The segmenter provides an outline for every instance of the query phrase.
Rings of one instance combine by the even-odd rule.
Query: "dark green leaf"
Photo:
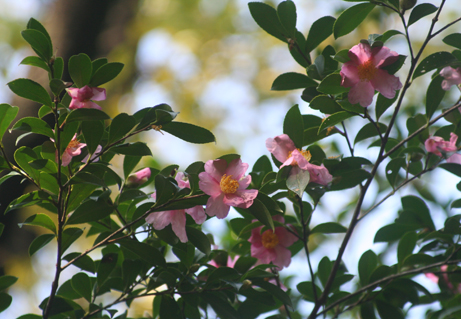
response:
[[[397,223],[393,223],[385,226],[378,230],[378,231],[375,236],[374,241],[375,242],[391,242],[397,240],[399,240],[406,232],[418,229],[418,226],[406,225]]]
[[[461,49],[461,33],[453,33],[447,36],[442,40],[445,44]]]
[[[97,121],[109,119],[111,118],[104,112],[96,109],[80,108],[81,109],[76,109],[74,110],[67,116],[66,121],[68,123],[76,121]]]
[[[105,201],[101,200],[96,201],[92,200],[88,200],[80,205],[69,218],[67,222],[68,225],[72,224],[76,224],[85,223],[93,221],[97,221],[106,217],[110,215],[113,211],[113,207],[109,206]]]
[[[205,301],[209,303],[218,316],[223,319],[242,319],[238,313],[231,305],[228,301],[220,297],[222,295],[215,293],[211,293],[205,292],[200,295]]]
[[[342,12],[334,24],[333,29],[334,36],[336,39],[349,33],[353,31],[366,17],[373,9],[375,6],[375,4],[369,3],[364,3],[362,4],[358,4],[351,7]]]
[[[459,177],[461,177],[461,165],[454,163],[443,163],[439,165],[439,167],[444,169],[449,172]]]
[[[316,48],[333,33],[333,26],[336,20],[333,16],[324,16],[315,21],[311,26],[307,38],[305,50],[306,54],[310,52]]]
[[[7,289],[9,287],[15,283],[18,279],[17,277],[8,275],[5,275],[0,277],[0,291]]]
[[[379,135],[379,133],[383,135],[387,129],[387,126],[381,123],[368,123],[359,130],[361,131],[358,132],[354,141],[354,144],[368,138]],[[379,132],[378,131],[379,128]]]
[[[385,97],[380,93],[379,92],[376,104],[376,116],[378,121],[379,119],[384,112],[395,102],[399,95],[399,92],[396,92],[395,96],[393,99],[389,99]]]
[[[77,260],[71,264],[83,270],[93,273],[95,273],[96,269],[94,263],[94,261],[88,255],[84,255]],[[77,252],[73,252],[63,257],[63,259],[70,262],[72,260],[77,257],[81,255],[81,254]]]
[[[211,251],[211,246],[209,238],[201,231],[195,228],[188,226],[186,226],[186,233],[189,240],[194,246],[202,252],[207,255],[209,255]]]
[[[397,252],[398,262],[400,267],[407,256],[411,255],[416,245],[417,237],[417,236],[416,232],[407,232],[401,239],[398,246]]]
[[[288,135],[293,142],[297,148],[301,148],[303,145],[303,138],[304,128],[303,119],[299,109],[298,105],[294,105],[287,113],[284,120],[283,127],[283,132]]]
[[[2,235],[5,225],[2,223],[0,223],[0,237]]]
[[[337,52],[333,58],[335,60],[342,63],[346,63],[346,62],[350,61],[349,54],[348,56],[349,51],[348,49],[344,49],[338,52]]]
[[[56,233],[56,228],[55,224],[49,216],[45,214],[41,213],[30,216],[24,222],[19,224],[20,228],[24,225],[28,225],[39,226],[46,228],[53,232],[55,235]]]
[[[287,1],[280,2],[277,8],[277,13],[279,20],[284,28],[288,37],[293,38],[295,37],[296,25],[297,20],[296,7],[293,1],[289,0]]]
[[[10,203],[5,211],[5,214],[13,210],[38,204],[40,204],[46,202],[50,202],[50,195],[47,193],[43,191],[36,191],[29,193],[25,194],[14,200]]]
[[[433,78],[427,90],[426,97],[426,111],[427,119],[430,120],[432,116],[437,109],[445,95],[446,91],[442,89],[442,85],[441,84],[444,79],[442,76],[438,75],[434,78]]]
[[[117,145],[111,148],[110,150],[116,153],[125,155],[136,156],[152,156],[152,154],[149,148],[145,143],[140,142],[136,142],[134,143],[128,143]]]
[[[92,66],[91,59],[85,53],[81,53],[78,55],[73,55],[69,60],[68,65],[69,73],[76,86],[79,88],[83,87],[89,84],[91,78],[92,72]]]
[[[345,111],[341,111],[333,114],[329,116],[324,120],[319,128],[318,133],[343,121],[355,115],[354,113],[349,112]]]
[[[355,169],[351,170],[348,170],[339,174],[335,174],[330,190],[340,190],[354,187],[359,184],[366,179],[370,177],[370,173],[368,171],[361,169]]]
[[[171,122],[162,126],[162,130],[171,134],[187,142],[200,144],[207,143],[215,142],[215,137],[210,131],[206,129],[192,124],[180,122]]]
[[[51,98],[47,91],[38,83],[28,79],[21,78],[10,82],[7,84],[12,91],[19,96],[42,104],[52,107],[53,105]]]
[[[141,259],[149,263],[149,265],[164,266],[166,262],[161,252],[155,248],[147,244],[136,241],[129,239],[124,239],[118,241],[122,247],[137,255]]]
[[[318,95],[312,99],[309,106],[313,109],[319,110],[321,112],[325,114],[333,114],[342,111],[341,107],[335,100],[330,97],[326,95]]]
[[[310,233],[327,233],[325,234],[334,233],[345,233],[348,229],[342,225],[338,223],[332,222],[327,222],[325,223],[319,224],[314,227],[311,231]]]
[[[93,87],[97,87],[110,81],[117,77],[118,75],[122,70],[124,66],[124,64],[116,62],[110,62],[112,63],[107,63],[98,68],[92,77],[90,82],[89,85]]]
[[[215,282],[224,281],[236,281],[240,276],[240,275],[235,269],[228,267],[220,267],[213,270],[212,270],[207,279],[207,284]]]
[[[70,227],[72,228],[67,228],[63,231],[62,238],[61,251],[64,252],[69,248],[72,243],[76,240],[83,234],[83,230],[79,228]]]
[[[29,251],[29,256],[31,256],[39,250],[45,246],[52,240],[56,237],[55,236],[54,234],[44,234],[35,238],[30,245],[29,248],[28,253]]]
[[[444,51],[440,51],[442,52],[437,52],[432,54],[428,56],[420,62],[415,71],[413,75],[413,79],[425,74],[432,70],[439,68],[444,67],[448,65],[452,62],[456,61],[456,59],[451,53]]]
[[[258,198],[254,199],[253,203],[248,209],[253,216],[266,226],[271,229],[274,230],[274,226],[272,218],[268,210],[264,204],[258,199],[256,199]]]
[[[375,300],[377,310],[381,318],[403,319],[405,318],[403,314],[401,309],[398,308],[393,305],[386,302],[379,300]]]
[[[51,317],[58,314],[71,311],[74,309],[73,305],[77,305],[70,300],[69,300],[60,296],[55,296],[52,303],[50,308],[49,315]],[[48,302],[48,298],[47,298],[42,301],[42,302],[39,307],[43,310],[46,308]]]
[[[61,79],[64,71],[64,61],[62,57],[56,57],[53,63],[53,68],[54,70],[53,75],[55,79]]]
[[[408,56],[403,55],[399,55],[397,61],[389,65],[382,67],[382,69],[387,71],[388,73],[392,75],[396,73],[403,65],[407,57]]]
[[[288,294],[287,293],[277,286],[261,278],[256,278],[252,280],[253,284],[262,288],[291,308],[293,307],[291,300]]]
[[[272,85],[271,90],[286,90],[303,89],[309,87],[317,87],[318,83],[307,76],[303,74],[299,73],[291,72],[287,72],[289,73],[284,73],[278,76],[274,81]]]
[[[0,105],[0,143],[3,137],[3,136],[8,128],[15,118],[20,108],[11,106],[9,104],[3,103],[1,104]]]
[[[120,113],[122,114],[119,114],[113,119],[109,129],[109,136],[108,143],[110,144],[111,143],[119,140],[126,136],[132,129],[135,125],[136,123],[135,119],[131,116],[125,113]]]
[[[6,293],[0,292],[0,313],[2,312],[9,307],[12,302],[12,298],[13,299],[10,295]]]
[[[341,86],[342,79],[340,74],[336,73],[334,73],[325,77],[320,84],[317,89],[318,91],[323,93],[326,94],[334,94],[332,95],[343,93],[348,91],[350,89],[345,87]]]
[[[66,88],[66,84],[60,79],[53,78],[49,83],[49,86],[52,92],[55,96],[59,96],[64,89]]]
[[[401,32],[397,30],[389,30],[385,32],[384,33],[384,34],[374,40],[380,41],[384,43],[392,37],[396,35],[401,35],[405,36],[404,33]]]
[[[101,139],[103,136],[105,131],[104,127],[104,123],[101,121],[92,121],[90,122],[86,121],[82,121],[81,127],[82,133],[85,139],[85,143],[87,144],[88,153],[92,155],[100,144]]]
[[[428,3],[423,3],[414,7],[411,12],[408,22],[408,27],[422,18],[437,11],[438,8],[432,4]]]
[[[371,250],[367,250],[369,251],[364,252],[361,257],[359,261],[358,269],[360,280],[361,285],[364,286],[368,284],[371,275],[376,268],[378,264],[378,258],[375,253]]]
[[[284,34],[284,29],[278,17],[277,12],[274,8],[264,3],[260,2],[250,2],[248,5],[251,14],[256,23],[265,31],[271,35],[287,43],[287,35]]]
[[[39,57],[35,56],[31,56],[24,58],[20,63],[20,64],[34,66],[41,68],[48,72],[50,71],[50,70],[47,64],[44,60]]]
[[[38,118],[30,117],[26,117],[19,120],[19,121],[15,123],[12,129],[15,130],[19,130],[28,132],[32,132],[38,134],[44,135],[54,139],[54,133],[50,126],[44,121]]]
[[[40,32],[47,38],[51,46],[51,38],[44,26],[37,20],[33,18],[30,18],[27,24],[27,29],[29,29],[36,30]]]
[[[170,296],[168,295],[161,296],[160,311],[159,309],[160,318],[165,319],[175,319],[183,317],[181,310],[176,300]]]
[[[139,162],[141,160],[142,156],[130,156],[126,155],[124,158],[123,166],[124,174],[124,178],[127,179],[130,174],[131,174],[133,170]]]
[[[306,282],[302,282],[297,285],[297,289],[303,296],[303,298],[309,301],[314,302],[318,299],[322,292],[319,287],[311,282],[305,281]]]
[[[53,54],[52,49],[51,41],[41,32],[33,29],[28,29],[21,32],[22,37],[29,43],[32,48],[40,58],[42,58],[45,62],[49,62]]]
[[[91,302],[92,293],[93,287],[92,283],[90,279],[86,273],[77,273],[77,274],[73,276],[71,281],[73,289],[89,302]]]
[[[429,228],[429,230],[435,230],[435,226],[432,219],[430,212],[425,202],[421,198],[414,196],[410,195],[401,198],[402,206],[405,212],[406,211],[412,212],[418,218],[421,228]]]

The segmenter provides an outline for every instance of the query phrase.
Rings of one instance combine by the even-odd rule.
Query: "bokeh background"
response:
[[[290,92],[270,91],[272,82],[279,74],[287,72],[305,72],[291,57],[285,44],[263,32],[251,18],[246,0],[0,0],[0,102],[20,106],[22,116],[36,116],[38,106],[13,96],[5,83],[19,77],[28,77],[40,82],[46,80],[44,72],[20,64],[21,60],[32,53],[19,34],[31,16],[43,23],[52,37],[55,53],[67,59],[74,54],[85,52],[93,59],[106,55],[111,62],[122,62],[126,66],[119,77],[106,85],[108,100],[98,103],[112,116],[122,112],[132,114],[142,108],[166,103],[179,113],[177,120],[202,126],[212,131],[218,140],[215,144],[195,145],[183,142],[167,134],[151,131],[137,137],[151,147],[154,157],[142,163],[161,167],[174,163],[183,170],[192,162],[209,160],[228,153],[239,153],[250,166],[263,154],[269,155],[265,147],[265,139],[281,134],[284,115],[292,105],[299,104],[302,113],[320,114],[313,110],[300,98],[301,90]],[[13,318],[29,312],[39,313],[38,305],[49,293],[55,261],[53,243],[29,259],[27,251],[28,245],[41,230],[18,226],[27,216],[37,212],[36,208],[14,212],[0,218],[0,222],[8,225],[0,239],[0,274],[16,275],[20,279],[9,291],[14,297],[12,306],[0,317]],[[351,273],[356,273],[357,262],[362,252],[370,248],[383,255],[386,246],[372,243],[376,230],[396,217],[397,198],[374,212],[360,224],[344,258]],[[458,180],[439,170],[431,178],[418,181],[416,187],[404,190],[401,194],[425,192],[441,205],[430,204],[437,226],[441,228],[446,214],[443,208],[456,196],[455,186]],[[381,33],[389,29],[403,30],[397,16],[377,7],[358,30],[336,41],[331,36],[319,48],[332,44],[337,51],[351,47],[372,33]],[[295,0],[298,14],[297,28],[306,36],[313,21],[325,15],[338,16],[339,11],[354,4],[337,0]],[[313,220],[314,224],[327,221],[338,221],[347,226],[347,208],[355,202],[356,190],[326,194]],[[407,97],[405,113],[413,114],[422,106],[428,79],[423,77],[414,84]],[[313,238],[312,249],[322,243],[311,255],[315,266],[324,254],[335,259],[339,234],[324,242],[324,238]],[[349,155],[345,143],[335,135],[321,142],[327,156]],[[301,254],[282,275],[293,276],[292,282],[307,280],[308,269]],[[19,183],[0,190],[1,209],[29,185]],[[409,30],[416,47],[422,43],[430,24],[429,16]],[[457,1],[448,0],[440,21],[452,21],[461,15],[461,9]],[[151,300],[134,302],[130,316],[141,316],[151,308]],[[403,38],[395,37],[386,45],[401,54],[409,54]],[[12,136],[4,139],[5,146],[12,152],[18,146],[41,142],[35,137],[24,139],[16,147]],[[226,221],[205,222],[204,229],[215,234],[220,230],[226,233]],[[231,235],[215,236],[216,245],[229,250]],[[426,54],[443,49],[442,35],[429,44]],[[381,188],[375,182],[364,206],[371,206]],[[373,158],[374,150],[368,150],[365,144],[360,148],[360,156]],[[349,124],[353,135],[364,123],[359,121]],[[436,193],[430,186],[443,181],[444,191]],[[445,103],[455,100],[460,93],[453,88]],[[422,281],[435,291],[439,288],[421,276]],[[421,318],[422,309],[409,312],[415,318]],[[308,313],[310,305],[301,303],[303,313]],[[71,278],[73,273],[70,269],[61,280]],[[280,0],[265,1],[276,6]],[[461,32],[459,25],[449,32]],[[441,1],[423,1],[439,5]],[[395,256],[383,256],[391,262]],[[397,122],[399,127],[404,128],[405,122]],[[406,65],[398,74],[404,74]]]

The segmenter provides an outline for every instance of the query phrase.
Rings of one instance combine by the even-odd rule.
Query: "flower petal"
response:
[[[280,268],[288,267],[290,265],[291,261],[291,252],[286,248],[280,245],[278,245],[274,248],[275,252],[275,254],[274,252],[275,257],[272,261],[272,263]]]
[[[374,94],[374,89],[370,82],[366,81],[360,81],[355,85],[353,86],[349,92],[348,97],[349,102],[352,104],[360,103],[361,107],[366,107],[370,105],[372,103]]]
[[[93,96],[92,95],[91,100],[98,101],[105,100],[106,98],[106,90],[103,88],[91,87]]]
[[[374,88],[379,92],[385,97],[389,99],[394,98],[396,91],[402,88],[402,84],[397,76],[391,75],[385,70],[377,69],[374,78],[370,81]]]
[[[346,87],[351,87],[357,84],[360,80],[358,72],[357,65],[354,63],[349,61],[344,64],[343,65],[341,69],[340,74],[342,78],[341,86]]]
[[[215,179],[207,172],[201,172],[199,175],[199,187],[204,193],[213,197],[215,197],[219,196],[222,192],[219,182]]]
[[[194,220],[197,224],[202,224],[206,219],[206,215],[203,206],[197,205],[197,206],[187,209],[185,209],[185,212],[189,214]]]
[[[223,219],[224,218],[228,215],[230,207],[223,202],[224,196],[223,192],[222,194],[216,197],[210,197],[207,202],[206,209],[206,214],[211,217],[211,216],[215,216],[219,219]]]
[[[389,65],[394,63],[398,60],[399,56],[397,52],[393,51],[391,51],[388,47],[382,46],[380,47],[376,47],[372,49],[372,54],[373,64],[374,64],[376,68],[381,68]]]
[[[229,165],[224,173],[236,180],[240,180],[243,177],[249,166],[247,163],[242,163],[242,161],[239,157],[239,159],[235,159],[229,163]]]
[[[211,177],[215,179],[218,184],[221,180],[222,177],[225,173],[227,166],[227,162],[223,159],[218,159],[216,160],[210,160],[206,162],[204,168],[206,173],[208,173]]]
[[[186,220],[185,211],[183,210],[174,210],[170,212],[172,229],[177,236],[180,240],[183,243],[188,241],[185,228],[186,226]]]
[[[297,148],[294,143],[287,134],[283,134],[272,138],[268,138],[266,141],[266,147],[270,153],[272,153],[277,160],[283,163],[288,159],[288,154]]]
[[[171,223],[171,216],[170,211],[162,211],[158,212],[154,212],[149,214],[146,218],[146,222],[152,225],[156,230],[160,230],[164,228]]]

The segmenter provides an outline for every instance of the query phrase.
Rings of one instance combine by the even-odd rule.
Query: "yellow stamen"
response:
[[[297,149],[303,156],[307,161],[310,161],[311,157],[312,157],[310,151],[307,150]],[[294,161],[290,164],[293,166],[294,166],[298,165],[297,161]],[[288,157],[289,159],[292,155],[293,150],[288,153]]]
[[[78,146],[80,142],[79,140],[75,139],[73,141],[72,139],[69,143],[67,148],[74,148],[78,147]]]
[[[262,235],[262,243],[265,248],[271,249],[277,246],[279,242],[278,236],[270,230],[266,230]]]
[[[236,192],[239,186],[238,180],[232,179],[232,175],[228,176],[227,174],[224,174],[221,179],[220,183],[220,187],[223,193],[224,192],[226,194],[232,194]]]
[[[360,81],[369,81],[374,78],[377,68],[376,68],[371,60],[369,60],[364,63],[358,66],[357,69]]]

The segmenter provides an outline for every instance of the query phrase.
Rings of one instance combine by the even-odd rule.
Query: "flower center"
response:
[[[80,141],[76,139],[74,139],[70,141],[67,148],[74,148],[78,147]]]
[[[270,249],[271,249],[277,246],[279,242],[278,236],[270,230],[266,230],[262,235],[262,243],[265,248]]]
[[[307,161],[310,161],[311,157],[312,157],[310,151],[307,150],[297,149],[303,156]],[[291,165],[294,166],[298,165],[297,161],[293,161]],[[288,153],[288,157],[289,159],[292,155],[293,150]]]
[[[232,175],[228,176],[227,174],[224,174],[221,179],[220,183],[220,187],[223,193],[224,192],[226,194],[232,194],[236,192],[239,186],[238,180],[232,179]]]
[[[376,68],[371,60],[367,60],[366,62],[362,64],[357,67],[359,78],[362,81],[369,81],[374,78],[377,68]]]

